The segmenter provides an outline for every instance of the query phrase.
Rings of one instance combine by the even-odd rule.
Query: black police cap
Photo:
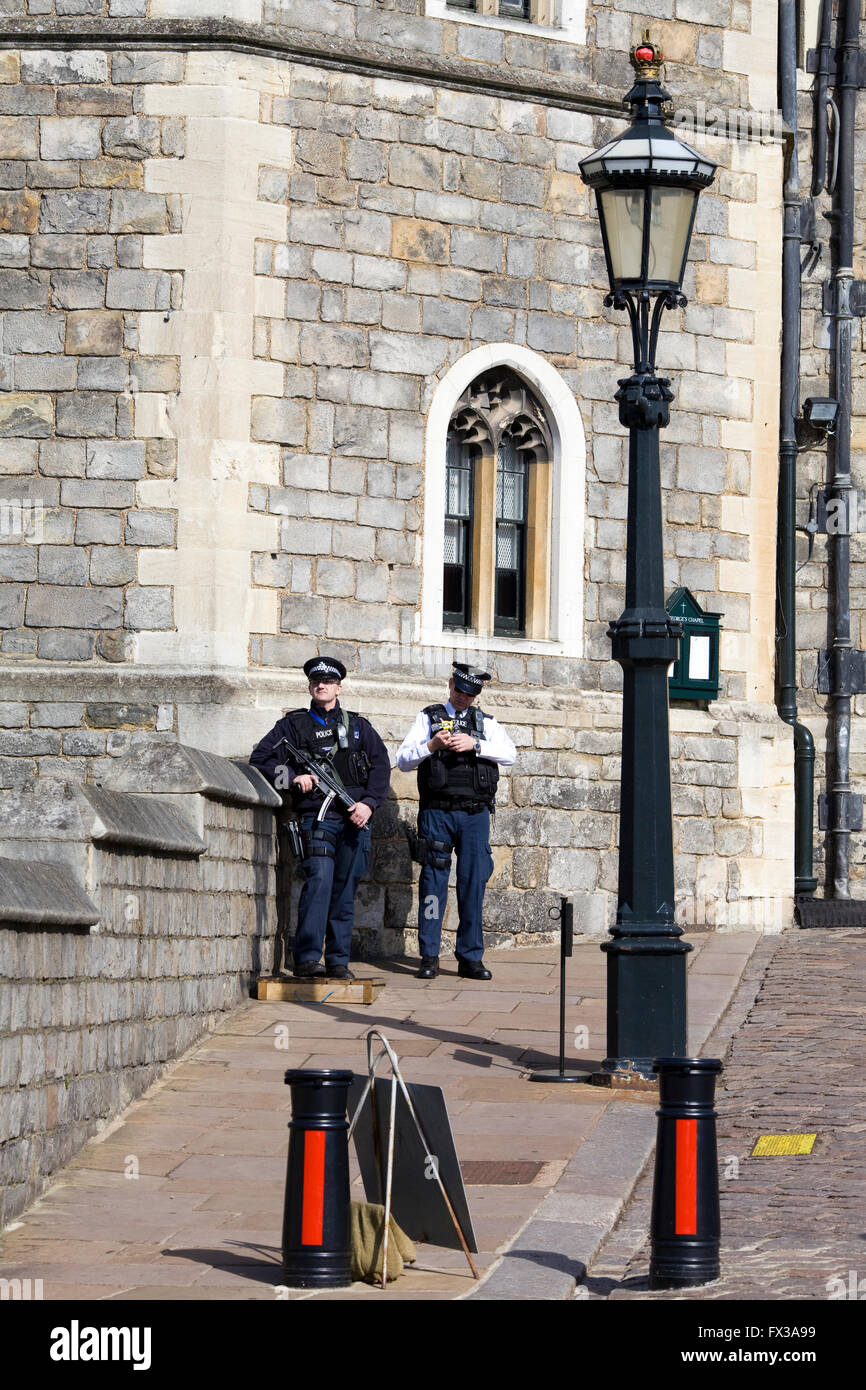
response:
[[[491,679],[490,673],[483,671],[476,667],[463,663],[453,663],[453,678],[455,687],[464,693],[474,696],[478,695],[482,689],[483,683]]]
[[[337,658],[316,656],[304,663],[303,669],[309,680],[318,677],[326,679],[334,679],[342,682],[346,675],[346,667]]]

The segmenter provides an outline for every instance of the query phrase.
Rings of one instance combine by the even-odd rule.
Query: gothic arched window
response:
[[[545,638],[548,634],[550,586],[549,539],[552,446],[550,429],[541,405],[527,385],[509,368],[501,367],[478,376],[462,394],[452,414],[447,437],[443,596],[443,627],[469,629],[484,634]]]

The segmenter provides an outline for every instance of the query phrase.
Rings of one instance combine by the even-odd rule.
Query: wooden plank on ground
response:
[[[355,1004],[371,1005],[385,986],[385,978],[375,977],[360,978],[353,980],[330,980],[325,977],[297,980],[282,976],[274,977],[262,977],[257,981],[257,1000],[283,1002],[314,1003]]]

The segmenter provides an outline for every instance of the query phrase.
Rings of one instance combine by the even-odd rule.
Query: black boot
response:
[[[437,977],[439,972],[439,957],[422,956],[420,963],[420,967],[416,973],[416,978],[423,979],[433,979]]]
[[[458,977],[483,981],[490,980],[493,974],[484,966],[483,961],[465,961],[461,959],[458,963]]]
[[[316,977],[324,977],[325,973],[324,965],[319,961],[307,960],[296,963],[293,968],[294,978],[305,979]]]

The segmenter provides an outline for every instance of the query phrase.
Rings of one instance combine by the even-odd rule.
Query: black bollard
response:
[[[347,1093],[354,1076],[350,1070],[288,1070],[284,1081],[291,1087],[292,1105],[283,1226],[283,1284],[294,1288],[338,1288],[350,1285],[350,1189],[348,1148]]]
[[[720,1277],[720,1223],[714,1090],[716,1078],[723,1068],[719,1059],[655,1058],[652,1068],[659,1075],[660,1097],[652,1209],[649,1287],[656,1290],[699,1286]]]

